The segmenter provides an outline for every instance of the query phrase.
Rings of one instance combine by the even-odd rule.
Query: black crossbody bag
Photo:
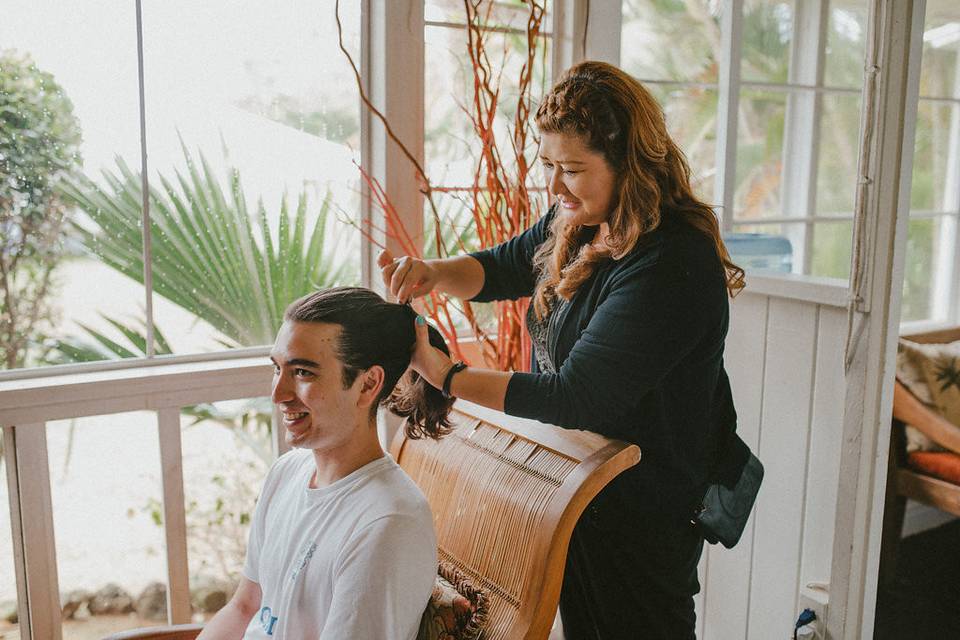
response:
[[[700,529],[705,540],[712,544],[720,543],[727,548],[733,548],[739,540],[755,503],[764,473],[763,465],[738,435],[734,432],[729,438],[726,446],[719,456],[716,467],[699,506],[694,513],[693,521]]]

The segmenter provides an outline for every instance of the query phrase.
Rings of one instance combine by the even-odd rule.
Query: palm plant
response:
[[[276,238],[271,231],[263,201],[258,199],[255,217],[248,207],[238,170],[230,170],[228,194],[224,192],[213,170],[201,152],[198,165],[183,145],[187,171],[175,170],[173,179],[160,175],[158,187],[150,187],[153,291],[213,326],[223,335],[223,346],[246,346],[271,343],[282,321],[283,310],[290,301],[315,289],[331,286],[347,279],[347,264],[335,264],[331,257],[327,226],[330,197],[325,198],[311,223],[306,192],[299,195],[295,212],[291,212],[286,197],[281,200]],[[117,172],[103,171],[105,188],[86,176],[66,180],[61,188],[65,200],[87,214],[93,227],[75,223],[71,230],[86,250],[111,267],[138,282],[144,284],[141,216],[142,186],[140,174],[131,170],[122,159],[117,158]]]

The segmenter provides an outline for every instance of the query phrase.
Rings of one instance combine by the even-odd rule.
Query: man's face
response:
[[[293,447],[329,451],[349,445],[360,429],[369,430],[366,418],[369,412],[369,404],[361,401],[364,374],[358,375],[349,388],[344,389],[342,377],[343,367],[336,355],[336,347],[341,327],[335,324],[287,321],[280,327],[271,356],[275,369],[273,380],[272,399],[279,409],[287,443]]]

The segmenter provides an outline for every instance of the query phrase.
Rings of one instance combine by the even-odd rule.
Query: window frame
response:
[[[830,300],[848,296],[849,281],[809,275],[812,262],[814,236],[822,224],[850,222],[854,217],[852,212],[828,216],[816,210],[820,133],[824,96],[862,94],[862,89],[825,85],[826,42],[829,31],[829,0],[793,1],[793,33],[788,83],[780,84],[741,79],[741,67],[744,0],[726,0],[720,17],[721,45],[718,79],[715,193],[716,210],[724,232],[733,232],[735,225],[748,224],[758,226],[790,223],[799,227],[792,233],[784,233],[794,246],[794,259],[800,258],[803,274],[749,273],[750,283],[759,283],[764,293],[800,299],[816,298]],[[782,202],[792,202],[791,209],[798,215],[781,215],[755,219],[741,219],[734,214],[739,100],[743,89],[757,89],[786,94],[787,110],[784,134]],[[921,330],[960,323],[960,124],[951,133],[947,184],[943,187],[952,194],[948,210],[935,212],[910,212],[910,218],[939,217],[943,220],[932,304],[932,317],[921,321],[903,323],[903,330]],[[637,78],[646,84],[680,87],[713,87],[712,84],[648,78]],[[960,88],[958,80],[953,98],[934,98],[919,96],[920,101],[933,100],[954,105],[953,123],[960,123]],[[622,33],[622,12],[616,12],[617,25],[610,32]],[[912,163],[903,170],[912,172]]]

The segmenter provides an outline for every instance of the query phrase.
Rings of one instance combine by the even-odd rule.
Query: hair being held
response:
[[[329,323],[339,325],[341,329],[336,350],[343,367],[343,387],[351,386],[360,372],[379,364],[384,370],[383,386],[372,409],[374,414],[378,405],[383,405],[397,415],[406,419],[405,432],[412,439],[427,437],[437,439],[450,432],[449,412],[455,400],[446,397],[413,370],[408,370],[416,336],[414,323],[417,313],[408,305],[389,303],[372,290],[356,287],[337,287],[311,293],[291,303],[285,311],[284,319],[288,321]],[[429,325],[430,344],[449,355],[449,350],[440,332]]]

